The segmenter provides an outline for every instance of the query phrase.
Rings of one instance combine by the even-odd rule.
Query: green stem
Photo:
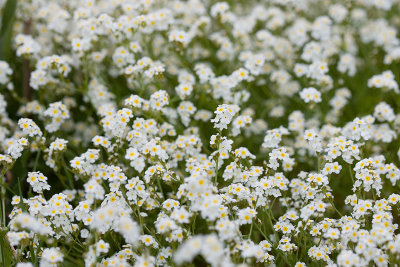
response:
[[[41,152],[41,151],[40,149],[37,153],[34,164],[33,171],[34,173],[36,171],[39,159]]]
[[[248,235],[248,239],[251,239],[252,232],[253,230],[254,220],[252,220],[252,225],[251,223],[250,231]]]
[[[1,189],[1,201],[2,217],[2,225],[5,229],[6,225],[6,218],[5,201],[5,190],[3,186]]]
[[[351,166],[352,165],[348,165],[350,176],[353,184],[354,186],[354,179]]]
[[[156,178],[158,187],[159,187],[164,200],[165,200],[165,196],[162,188],[161,183],[159,178]]]
[[[1,185],[1,196],[0,194],[1,199],[1,203],[2,219],[2,225],[5,229],[6,225],[6,211],[5,202],[5,198],[6,190],[5,192],[6,187],[4,186],[6,183],[4,177],[4,173],[3,171],[0,177]]]

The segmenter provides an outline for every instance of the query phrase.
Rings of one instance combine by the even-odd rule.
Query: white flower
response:
[[[166,91],[162,90],[159,90],[151,95],[149,105],[150,103],[150,107],[156,110],[160,110],[166,105],[168,105],[169,101],[169,97]]]
[[[210,121],[214,123],[214,127],[220,130],[225,129],[226,129],[228,124],[232,121],[233,118],[239,110],[239,107],[236,105],[232,105],[224,104],[218,106],[216,112],[215,110],[216,117]]]
[[[63,261],[63,255],[58,248],[45,248],[43,251],[41,260],[40,262],[40,266],[49,266],[54,265]]]
[[[310,88],[305,88],[300,92],[300,96],[303,100],[306,103],[313,102],[317,103],[321,102],[321,93],[314,88],[312,87],[308,87]]]
[[[98,254],[103,253],[107,253],[109,249],[110,245],[102,240],[99,240],[96,244],[96,253]]]
[[[392,71],[388,70],[379,75],[375,75],[371,78],[368,81],[368,87],[372,87],[388,89],[394,90],[397,93],[399,93],[399,88],[397,83],[394,78],[394,73],[393,75]]]
[[[135,222],[130,218],[126,216],[122,216],[118,221],[116,230],[122,235],[129,244],[136,245],[139,240],[140,232],[138,224]]]

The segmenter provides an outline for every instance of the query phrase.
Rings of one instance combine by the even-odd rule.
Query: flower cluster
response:
[[[4,20],[11,16],[11,23],[1,27],[0,78],[0,266],[35,267],[76,266],[123,267],[136,266],[327,266],[331,267],[394,266],[400,261],[399,195],[400,73],[399,0],[330,1],[326,0],[216,1],[182,0],[88,0],[18,1],[14,14],[9,0],[6,5]]]

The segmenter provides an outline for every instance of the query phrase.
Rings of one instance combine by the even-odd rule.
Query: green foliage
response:
[[[6,233],[7,233],[6,229],[2,229],[1,227],[0,232],[0,266],[12,266],[13,260],[13,253],[11,249],[10,245],[6,237]]]
[[[8,0],[5,5],[1,13],[2,15],[1,21],[0,36],[0,59],[7,60],[11,57],[12,34],[13,25],[15,18],[15,12],[17,5],[18,0]]]

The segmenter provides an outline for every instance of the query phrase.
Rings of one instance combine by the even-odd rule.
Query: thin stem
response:
[[[350,176],[353,184],[354,186],[354,179],[351,166],[352,165],[348,165]]]
[[[34,164],[33,171],[34,173],[36,171],[40,155],[41,151],[40,149],[37,153]]]
[[[254,224],[254,220],[252,220],[252,225],[251,223],[250,231],[248,235],[248,239],[250,239],[252,234]]]
[[[2,185],[5,184],[6,184],[4,180],[4,174],[2,174],[0,180],[1,178],[2,183],[1,190],[1,201],[2,219],[2,225],[5,229],[6,225],[6,219],[5,196],[6,191],[5,190],[5,186]]]
[[[164,200],[165,200],[165,196],[161,185],[160,179],[157,178],[157,184],[160,189],[162,195]]]

